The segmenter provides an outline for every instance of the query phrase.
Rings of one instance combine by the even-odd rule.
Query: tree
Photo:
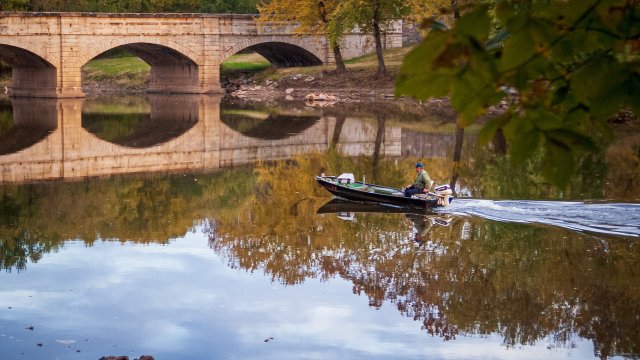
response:
[[[333,22],[348,27],[358,26],[362,31],[373,35],[375,43],[378,64],[377,77],[386,75],[386,68],[383,56],[382,33],[392,22],[400,19],[410,11],[410,5],[403,0],[345,0],[340,2],[337,7]]]
[[[199,11],[207,13],[256,13],[259,0],[200,0]]]
[[[185,12],[238,13],[255,13],[258,0],[0,0],[0,11],[75,11],[98,12]]]
[[[24,10],[27,6],[29,1],[27,0],[4,0],[0,1],[0,11],[20,11]]]
[[[334,26],[338,23],[329,24],[335,12],[337,0],[272,0],[267,2],[263,2],[257,7],[261,15],[259,20],[263,22],[294,22],[300,25],[295,30],[296,33],[318,33],[326,35],[328,37],[334,56],[336,63],[336,71],[339,73],[345,72],[346,68],[341,54],[340,43],[344,33],[344,27],[340,26]]]
[[[487,122],[479,134],[480,140],[487,143],[500,128],[510,143],[509,155],[513,163],[525,162],[539,151],[544,154],[543,176],[558,186],[564,186],[575,168],[577,154],[594,150],[607,129],[607,121],[621,110],[630,109],[640,115],[640,8],[637,0],[539,0],[530,2],[497,0],[494,9],[482,4],[463,14],[451,28],[436,24],[422,43],[405,58],[397,84],[397,93],[422,98],[450,96],[452,105],[459,113],[463,127],[475,122],[489,107],[510,96],[516,99],[517,106],[512,106],[502,115]]]
[[[405,18],[411,21],[417,22],[421,22],[425,19],[435,17],[442,15],[446,15],[451,12],[451,8],[457,7],[458,0],[409,0],[408,3],[411,9],[410,13]]]

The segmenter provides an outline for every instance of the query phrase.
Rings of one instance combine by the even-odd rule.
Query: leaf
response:
[[[485,145],[489,143],[493,138],[496,132],[497,131],[509,122],[511,113],[506,113],[490,120],[482,127],[478,134],[478,139],[481,145]]]
[[[463,126],[467,126],[475,122],[476,118],[483,114],[485,106],[481,95],[484,84],[471,82],[469,77],[461,76],[453,84],[451,95],[451,106],[460,113]]]
[[[490,32],[491,22],[486,6],[479,6],[474,10],[465,14],[457,20],[456,31],[462,38],[471,37],[479,40],[482,42],[488,38]]]
[[[454,77],[452,72],[436,69],[433,64],[435,59],[445,50],[446,42],[449,34],[433,32],[428,36],[406,56],[400,70],[400,73],[396,81],[396,95],[409,95],[421,99],[426,99],[432,97],[440,97],[448,95],[451,83]]]
[[[542,136],[539,130],[534,128],[524,133],[519,134],[514,140],[513,138],[510,150],[511,159],[512,163],[519,164],[524,162],[530,158],[534,153],[537,149],[542,138]]]
[[[589,106],[592,114],[597,118],[606,118],[615,115],[619,110],[627,101],[627,91],[624,86],[631,75],[628,70],[621,66],[616,59],[611,56],[606,55],[595,57],[572,74],[571,85],[571,89],[577,99]]]
[[[511,19],[515,17],[517,13],[513,5],[509,2],[505,1],[501,1],[496,4],[495,10],[495,14],[498,21],[504,25],[506,25]]]
[[[578,132],[568,129],[557,129],[553,130],[547,131],[546,130],[545,135],[547,138],[555,143],[562,144],[570,149],[577,149],[585,151],[593,151],[597,150],[597,147],[593,141],[588,137]]]
[[[573,155],[569,148],[566,147],[554,142],[547,141],[545,144],[545,155],[543,161],[543,166],[542,173],[544,177],[555,185],[561,188],[565,187],[575,170],[576,163]]]
[[[502,71],[514,69],[521,65],[533,56],[536,52],[534,45],[534,41],[529,32],[525,30],[520,30],[513,34],[506,40],[502,54],[501,61],[501,67]]]

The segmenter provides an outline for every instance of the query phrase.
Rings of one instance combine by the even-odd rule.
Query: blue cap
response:
[[[424,168],[423,164],[421,162],[417,162],[415,167],[418,168],[416,167]]]

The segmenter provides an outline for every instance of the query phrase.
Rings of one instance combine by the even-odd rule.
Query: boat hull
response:
[[[399,206],[409,207],[419,209],[424,209],[440,207],[436,198],[422,198],[408,197],[393,195],[389,195],[353,189],[335,182],[333,177],[324,177],[316,176],[317,182],[333,195],[349,200],[388,204]],[[377,189],[389,189],[397,192],[401,190],[375,186]],[[371,185],[369,184],[357,183],[364,185]]]

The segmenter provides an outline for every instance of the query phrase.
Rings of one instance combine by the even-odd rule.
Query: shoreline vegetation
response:
[[[415,107],[416,115],[425,112],[438,112],[441,117],[455,121],[456,114],[447,98],[423,100],[395,96],[395,84],[404,56],[414,48],[412,46],[385,50],[384,55],[388,75],[381,77],[377,74],[377,61],[375,53],[369,54],[345,61],[347,72],[338,73],[333,65],[325,65],[306,67],[280,68],[273,67],[266,59],[256,53],[241,53],[233,55],[221,65],[221,83],[225,97],[231,102],[305,102],[309,105],[320,107],[330,106],[339,107],[344,104],[366,102],[379,102],[389,105],[397,104],[401,106],[410,105]],[[84,91],[89,98],[117,95],[132,95],[146,93],[150,79],[150,66],[138,57],[122,51],[109,52],[89,62],[82,69]],[[9,68],[0,64],[0,96],[11,84],[11,72]],[[631,112],[623,111],[612,122],[618,123],[635,122],[639,119]],[[505,101],[490,109],[484,117],[491,118],[501,113],[508,106]]]

